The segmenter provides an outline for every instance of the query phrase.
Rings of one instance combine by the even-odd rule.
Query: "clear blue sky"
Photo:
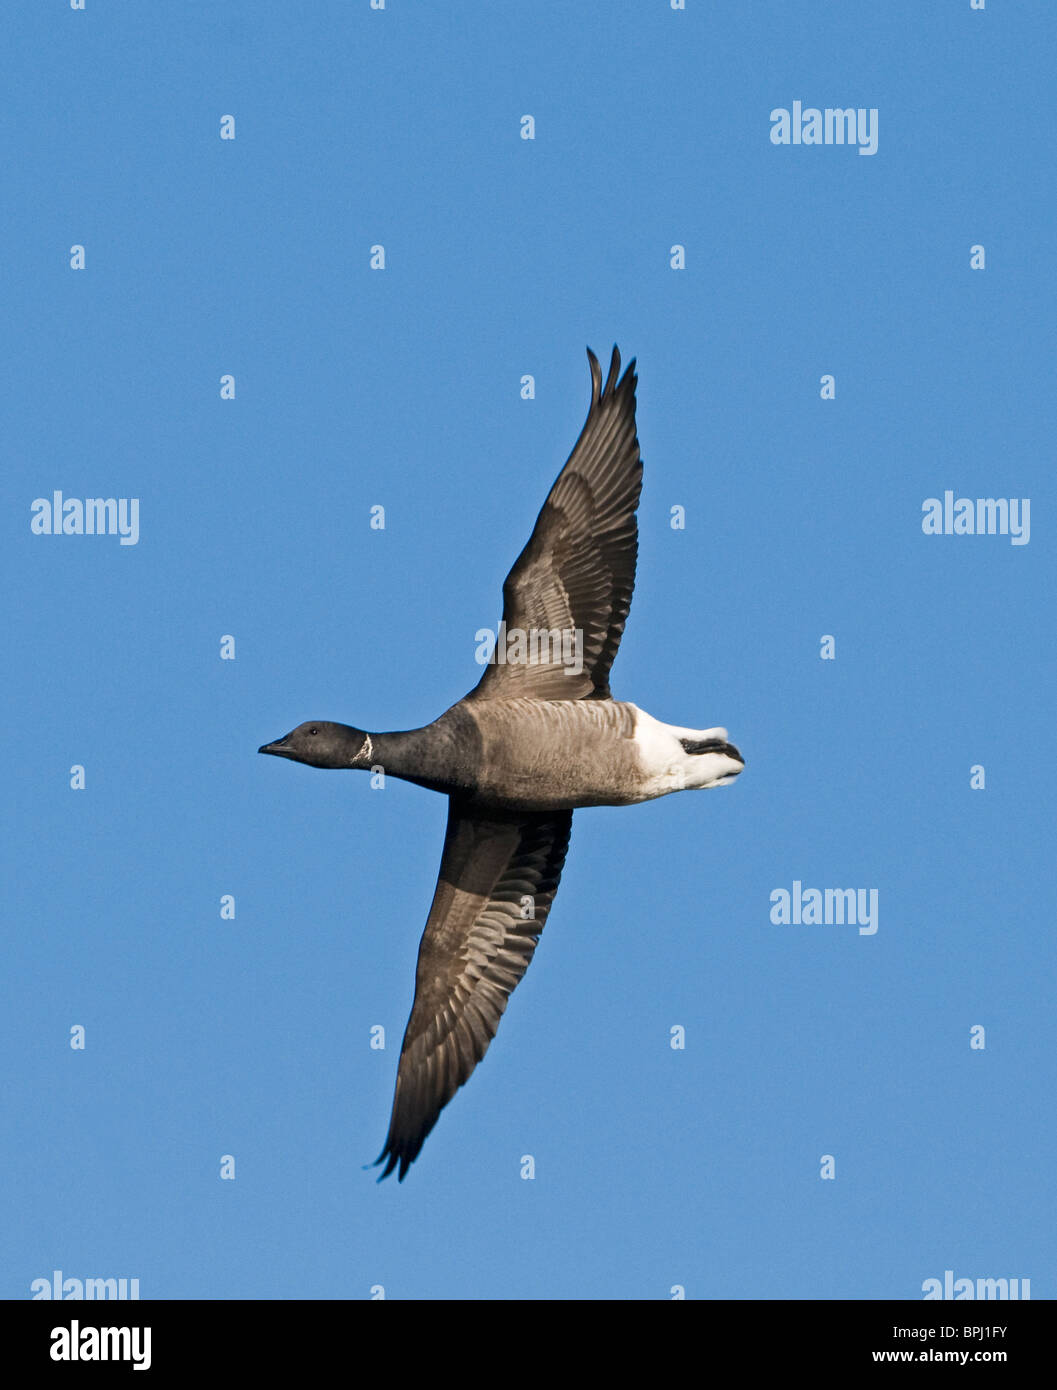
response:
[[[7,766],[11,796],[5,974],[2,1295],[25,1298],[35,1277],[139,1277],[143,1297],[464,1297],[741,1298],[918,1298],[928,1277],[1030,1277],[1033,1297],[1054,1297],[1053,877],[1054,168],[1046,133],[1057,53],[1051,4],[783,3],[537,0],[533,5],[353,3],[56,4],[22,5],[6,19],[3,230]],[[499,619],[501,584],[582,424],[590,393],[584,345],[605,356],[614,341],[639,363],[639,432],[645,465],[638,586],[612,680],[615,694],[681,726],[726,725],[748,764],[735,787],[577,814],[563,883],[538,951],[485,1061],[444,1114],[403,1186],[362,1170],[381,1150],[446,813],[438,795],[257,757],[257,746],[317,716],[376,730],[426,724],[478,681],[474,633]],[[53,494],[139,498],[139,537],[33,535],[31,503]],[[771,110],[792,105],[877,109],[878,150],[771,143]],[[1031,499],[1031,537],[923,535],[922,502],[954,496]],[[796,883],[878,891],[878,929],[771,922],[771,893]]]

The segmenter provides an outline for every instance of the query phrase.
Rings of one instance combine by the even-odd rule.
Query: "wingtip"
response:
[[[597,358],[590,348],[587,349],[587,359],[591,366],[591,406],[593,407],[626,386],[633,392],[639,382],[635,371],[639,360],[634,356],[624,368],[623,378],[620,374],[620,348],[613,342],[613,350],[605,380],[605,385],[602,385],[602,369]]]
[[[601,393],[602,378],[600,364],[589,345],[586,349],[589,363],[592,381],[592,407],[598,403]]]
[[[603,392],[603,396],[609,394],[613,388],[619,376],[620,363],[621,361],[619,349],[614,343],[608,374]]]
[[[629,380],[633,387],[637,379],[635,375],[636,358],[631,359],[621,379],[620,375],[621,359],[619,347],[614,343],[610,362],[604,385],[602,381],[602,373],[599,361],[590,347],[586,348],[592,379],[592,407],[597,405],[616,390],[618,386]]]
[[[364,1165],[365,1170],[376,1167],[388,1159],[387,1166],[378,1177],[376,1181],[380,1182],[390,1175],[396,1163],[395,1155],[390,1153],[388,1142],[379,1155],[371,1164]]]
[[[364,1169],[376,1167],[380,1164],[387,1161],[386,1166],[377,1179],[379,1183],[397,1171],[398,1182],[402,1183],[410,1169],[412,1163],[417,1154],[409,1155],[405,1152],[399,1152],[390,1148],[388,1140],[386,1146],[376,1160],[371,1164],[364,1165]]]

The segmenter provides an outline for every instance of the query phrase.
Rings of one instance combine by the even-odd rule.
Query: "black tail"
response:
[[[722,753],[743,763],[741,755],[733,745],[717,739],[706,740],[679,739],[681,745],[688,754]]]

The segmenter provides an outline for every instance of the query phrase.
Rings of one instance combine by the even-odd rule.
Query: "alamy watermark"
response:
[[[937,1277],[928,1278],[922,1284],[923,1300],[1030,1300],[1030,1278],[955,1278],[953,1270],[946,1270],[942,1281]]]
[[[922,504],[922,532],[927,535],[1009,535],[1012,545],[1026,545],[1030,540],[1030,498],[955,498],[954,490],[945,490],[942,501],[936,497],[926,498]]]
[[[34,535],[120,535],[120,545],[136,545],[139,538],[139,498],[69,498],[64,500],[62,492],[55,490],[50,498],[37,498],[31,504],[32,516],[30,526]]]
[[[583,669],[583,629],[530,629],[508,628],[505,621],[500,621],[498,632],[488,629],[480,629],[475,634],[476,649],[475,658],[478,664],[545,665],[562,665],[565,675],[579,675]]]
[[[874,935],[878,929],[879,889],[803,888],[801,881],[795,880],[791,891],[783,888],[772,889],[770,919],[775,925],[857,925],[860,935]]]
[[[878,108],[823,108],[805,107],[800,100],[792,102],[792,108],[774,108],[770,114],[771,127],[770,136],[771,143],[777,145],[856,145],[861,156],[875,155],[878,147]]]
[[[139,1289],[139,1278],[64,1278],[62,1270],[55,1270],[51,1278],[43,1277],[33,1280],[31,1284],[32,1300],[138,1300],[140,1296]]]
[[[135,1371],[150,1369],[152,1363],[151,1352],[151,1327],[108,1327],[82,1326],[78,1320],[72,1320],[68,1327],[60,1326],[54,1327],[51,1332],[50,1358],[54,1361],[75,1361],[98,1362],[123,1361],[131,1362]]]

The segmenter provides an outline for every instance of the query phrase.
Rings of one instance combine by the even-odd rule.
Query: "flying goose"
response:
[[[745,765],[722,727],[701,730],[665,725],[630,703],[612,699],[608,675],[623,633],[634,586],[642,468],[636,432],[634,359],[619,381],[620,355],[614,346],[606,383],[589,348],[592,396],[585,425],[503,587],[503,651],[497,648],[477,687],[429,726],[407,732],[369,733],[337,722],[309,721],[257,751],[324,768],[373,768],[449,795],[448,819],[438,882],[420,946],[414,1002],[403,1041],[388,1136],[376,1164],[387,1162],[379,1181],[398,1168],[401,1182],[443,1110],[485,1055],[511,995],[531,960],[559,884],[575,807],[634,804],[675,791],[730,784]]]

